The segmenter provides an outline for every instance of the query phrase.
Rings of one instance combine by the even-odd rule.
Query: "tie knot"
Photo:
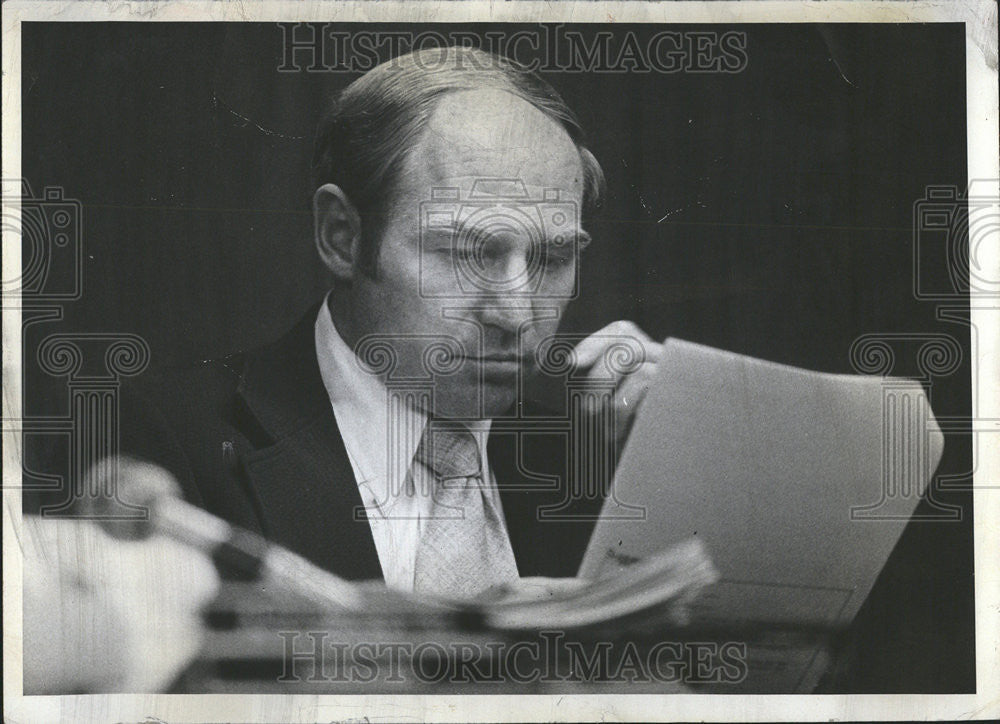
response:
[[[433,422],[429,420],[415,455],[417,460],[432,470],[437,478],[443,479],[475,477],[481,475],[481,464],[479,447],[473,434],[466,428],[447,429],[434,427]]]

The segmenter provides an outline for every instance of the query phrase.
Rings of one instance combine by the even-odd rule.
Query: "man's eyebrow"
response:
[[[474,235],[478,232],[489,231],[478,226],[465,226],[454,221],[450,221],[446,223],[435,224],[426,229],[425,233],[439,237],[444,236],[453,240],[457,239],[457,235],[461,230],[463,238],[468,238],[470,234]],[[590,245],[594,239],[590,233],[580,227],[574,232],[577,246],[582,249]],[[544,237],[542,241],[547,245],[554,245],[558,235]]]

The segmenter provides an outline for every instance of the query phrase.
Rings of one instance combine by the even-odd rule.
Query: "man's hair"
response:
[[[362,220],[361,268],[370,275],[376,274],[379,240],[406,154],[413,148],[440,99],[447,93],[480,89],[503,90],[521,98],[560,124],[577,146],[583,168],[585,210],[596,207],[604,191],[604,174],[597,160],[584,145],[584,132],[575,115],[549,83],[513,60],[468,47],[442,47],[417,51],[384,62],[351,83],[336,97],[318,126],[313,159],[316,187],[329,182],[339,186],[356,207]]]

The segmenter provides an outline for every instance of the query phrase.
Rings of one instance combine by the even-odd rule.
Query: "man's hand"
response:
[[[200,611],[214,596],[220,583],[214,566],[208,556],[159,535],[139,541],[113,539],[91,521],[25,516],[24,581],[24,689],[26,694],[57,694],[111,692],[162,692],[198,652],[203,635]]]
[[[618,442],[625,439],[634,421],[637,410],[645,396],[663,349],[663,345],[656,342],[631,321],[619,320],[608,325],[579,343],[574,350],[577,371],[587,370],[586,376],[595,381],[608,380],[610,385],[614,385],[614,392],[610,402],[614,417],[614,437]],[[589,410],[594,414],[601,410]]]

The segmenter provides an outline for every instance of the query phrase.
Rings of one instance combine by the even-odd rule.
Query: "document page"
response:
[[[580,569],[582,578],[609,575],[615,567],[650,556],[682,540],[696,538],[703,541],[722,578],[695,604],[695,620],[745,626],[771,623],[803,627],[836,628],[848,624],[861,606],[931,478],[942,454],[943,439],[920,383],[905,379],[815,373],[673,339],[667,341],[657,372],[620,462],[612,493],[603,510]]]

